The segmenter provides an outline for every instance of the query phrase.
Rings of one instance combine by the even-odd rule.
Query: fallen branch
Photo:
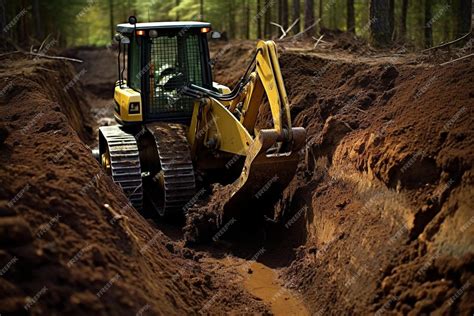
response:
[[[315,44],[313,48],[316,48],[317,46],[324,36],[324,34],[322,35],[317,39]]]
[[[14,52],[9,52],[0,54],[0,57],[6,56],[19,53],[23,53],[19,51],[12,51]]]
[[[9,52],[1,54],[0,53],[0,57],[1,57],[14,54],[20,54],[36,56],[36,57],[41,58],[51,59],[58,60],[62,60],[80,63],[83,63],[83,60],[82,60],[71,58],[60,56],[51,56],[39,53],[30,52],[22,51],[12,51],[14,52]]]
[[[459,38],[449,42],[441,44],[442,45],[435,46],[421,51],[422,53],[427,52],[433,50],[439,49],[450,46],[451,45],[461,41],[465,39],[471,35],[473,33],[471,32],[468,33]]]
[[[42,52],[41,51],[44,45],[51,35],[52,34],[48,34],[48,35],[43,41],[40,46],[38,50],[38,52]]]
[[[109,204],[104,204],[104,208],[111,213],[113,217],[112,219],[114,222],[119,221],[120,225],[128,236],[131,237],[137,242],[139,241],[138,237],[133,233],[129,226],[128,221],[128,217],[119,213],[112,208]]]
[[[297,23],[298,23],[300,19],[298,17],[289,27],[286,31],[283,31],[283,33],[280,37],[279,40],[282,40]]]
[[[317,25],[321,19],[320,18],[318,19],[311,25],[302,31],[288,38],[289,39],[293,38],[298,37],[303,34],[305,33]]]
[[[453,63],[457,61],[462,60],[467,58],[472,57],[474,56],[474,53],[464,56],[461,57],[447,62],[445,62],[441,64],[439,65],[442,66]]]
[[[78,59],[71,58],[60,56],[51,56],[43,54],[30,52],[21,52],[24,54],[36,56],[42,58],[58,60],[63,60],[80,63],[83,63],[83,61]]]

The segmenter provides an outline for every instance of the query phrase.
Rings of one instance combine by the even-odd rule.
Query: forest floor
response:
[[[275,206],[280,223],[270,223],[256,231],[231,231],[218,241],[196,245],[187,245],[181,225],[145,219],[129,206],[124,195],[101,170],[89,151],[96,143],[97,126],[112,124],[113,86],[116,76],[116,54],[112,50],[92,48],[73,48],[64,54],[85,60],[74,68],[66,62],[8,56],[2,57],[0,81],[0,314],[130,315],[251,313],[285,315],[393,314],[426,313],[473,315],[474,309],[474,203],[473,142],[474,60],[468,59],[443,66],[438,64],[457,56],[455,51],[432,56],[394,51],[374,51],[352,39],[328,37],[314,49],[313,43],[289,41],[280,44],[280,61],[290,101],[294,125],[307,128],[307,142],[297,174]],[[242,74],[255,51],[255,41],[211,43],[215,81],[232,86]],[[268,109],[263,109],[258,127],[266,127],[271,121]]]

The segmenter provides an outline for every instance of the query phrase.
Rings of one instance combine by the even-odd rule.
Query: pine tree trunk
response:
[[[304,19],[304,25],[305,29],[309,27],[314,24],[314,0],[305,0]],[[314,28],[305,33],[306,37],[311,37],[314,33]]]
[[[249,39],[250,37],[250,4],[250,0],[246,0],[245,7],[245,21],[246,39]]]
[[[204,20],[204,0],[200,0],[200,19],[198,20]]]
[[[43,38],[43,30],[41,20],[40,8],[39,4],[39,0],[33,0],[33,10],[35,26],[35,34],[38,40]]]
[[[231,0],[229,3],[229,26],[228,37],[229,39],[233,39],[236,38],[237,34],[236,35],[235,20],[235,12],[234,14],[235,7],[234,0]]]
[[[459,7],[457,8],[456,17],[456,36],[454,37],[458,38],[462,36],[471,31],[472,8],[472,4],[471,0],[459,0]]]
[[[319,0],[319,9],[318,16],[319,20],[318,25],[319,30],[321,33],[321,29],[324,27],[323,18],[323,0]]]
[[[281,0],[282,2],[282,24],[281,24],[285,30],[288,29],[289,24],[288,22],[289,18],[288,9],[288,0]]]
[[[293,0],[293,19],[292,23],[298,19],[300,18],[300,0]],[[293,33],[296,34],[300,32],[300,21],[298,21],[294,27],[293,29]]]
[[[261,19],[261,0],[257,0],[257,6],[256,10],[255,21],[257,24],[257,39],[261,39],[262,37]]]
[[[7,15],[5,2],[4,0],[0,0],[0,30],[3,30],[7,23]]]
[[[347,31],[355,34],[355,15],[354,4],[354,0],[347,0]]]
[[[176,20],[179,21],[180,19],[179,10],[177,10],[176,13]],[[180,4],[180,0],[176,0],[176,6],[179,6]]]
[[[399,37],[399,38],[401,41],[405,41],[406,39],[406,33],[407,27],[406,29],[407,22],[408,2],[408,0],[403,0],[402,5],[401,13],[400,18]]]
[[[282,0],[278,0],[277,7],[277,14],[278,16],[276,24],[277,23],[281,25],[282,23],[282,9],[283,5],[282,2],[283,2]]]
[[[272,18],[272,13],[271,6],[269,6],[269,2],[273,0],[268,0],[265,2],[264,9],[265,10],[264,17],[264,28],[265,38],[270,38],[271,36],[270,22]]]
[[[389,0],[370,0],[370,25],[371,41],[372,45],[378,47],[382,47],[389,46],[391,43],[393,31],[393,22],[394,18],[393,1]]]
[[[424,17],[424,44],[425,48],[429,48],[429,47],[433,46],[432,27],[432,22],[433,24],[432,17],[432,0],[425,0]]]
[[[391,31],[391,41],[393,42],[395,38],[394,39],[395,31],[395,0],[389,0],[389,20]]]
[[[110,33],[111,39],[114,37],[115,33],[114,16],[114,5],[113,0],[109,0],[109,10],[110,28]]]

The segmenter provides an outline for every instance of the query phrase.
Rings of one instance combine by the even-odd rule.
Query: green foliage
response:
[[[263,22],[278,22],[278,7],[282,0],[260,0],[260,12],[257,12],[257,0],[204,0],[204,17],[200,16],[200,0],[32,0],[5,1],[7,22],[13,20],[20,11],[27,7],[28,12],[8,34],[13,39],[20,42],[36,37],[38,41],[42,41],[46,35],[51,34],[64,46],[89,45],[106,45],[111,43],[111,38],[116,24],[126,22],[129,15],[136,15],[140,22],[176,20],[203,20],[211,22],[215,30],[226,32],[229,38],[245,38],[248,30],[251,38],[256,38],[258,22],[264,30]],[[435,45],[458,37],[457,21],[460,10],[460,0],[433,0],[432,13],[432,25],[433,41]],[[314,0],[315,17],[319,18],[319,3],[323,2],[323,11],[322,22],[326,28],[346,30],[347,0]],[[424,0],[409,0],[406,41],[419,47],[423,46],[425,25],[424,8]],[[368,3],[372,0],[355,0],[356,35],[365,38],[369,38],[369,16]],[[398,39],[397,34],[400,23],[402,0],[395,0],[395,30],[394,39]],[[38,2],[41,30],[32,36],[31,31],[37,23],[32,3]],[[288,4],[289,18],[288,24],[292,23],[293,0],[287,0]],[[281,33],[278,28],[271,24],[270,29],[275,36]],[[265,21],[265,10],[271,11],[271,18]],[[300,9],[303,12],[305,0],[300,0]],[[301,11],[301,26],[302,28],[304,15]]]

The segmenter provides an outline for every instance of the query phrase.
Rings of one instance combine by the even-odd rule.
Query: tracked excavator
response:
[[[137,23],[136,17],[130,17],[128,23],[117,25],[116,39],[119,43],[118,68],[119,78],[115,86],[114,98],[115,102],[114,115],[118,125],[100,127],[98,159],[105,170],[122,189],[137,210],[152,209],[160,216],[182,216],[191,205],[200,197],[201,187],[210,183],[232,184],[232,190],[223,205],[232,205],[236,213],[249,212],[247,206],[254,199],[259,199],[271,187],[281,191],[286,187],[296,172],[300,150],[305,144],[305,128],[292,126],[288,99],[279,65],[276,44],[272,41],[260,41],[250,64],[233,89],[213,81],[208,43],[212,25],[204,22],[173,22]],[[265,104],[270,108],[273,128],[256,130],[257,119]],[[265,95],[269,103],[264,103]]]

